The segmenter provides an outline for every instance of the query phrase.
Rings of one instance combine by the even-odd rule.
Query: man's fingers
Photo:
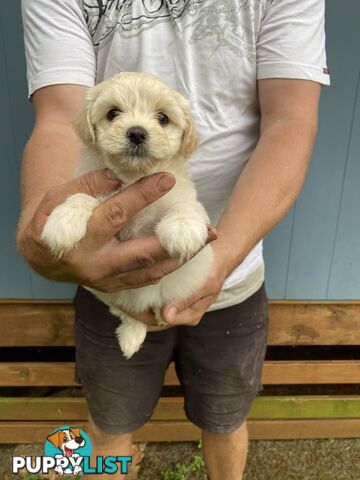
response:
[[[174,271],[185,263],[185,259],[181,260],[177,257],[170,257],[169,253],[163,248],[157,236],[146,237],[133,239],[125,241],[119,241],[114,237],[96,252],[96,265],[101,265],[102,278],[104,287],[116,292],[116,288],[122,289],[125,283],[130,288],[136,288],[160,281],[162,277]],[[216,239],[216,234],[212,234],[210,228],[207,243]],[[88,244],[94,240],[84,238],[78,245],[83,246],[85,241]]]
[[[207,294],[200,298],[199,298],[193,303],[189,305],[184,309],[178,310],[174,304],[166,305],[162,310],[162,315],[165,322],[172,326],[177,325],[196,325],[203,315],[208,307],[212,302],[215,294]]]
[[[64,184],[54,187],[47,192],[39,207],[45,215],[49,215],[56,206],[59,205],[65,201],[67,197],[76,193],[84,193],[92,196],[96,196],[102,193],[114,191],[121,186],[121,181],[108,177],[108,169],[100,169],[102,170],[91,171]]]
[[[116,233],[137,213],[148,205],[157,200],[170,190],[175,184],[175,177],[168,173],[164,172],[161,172],[142,178],[119,193],[109,198],[98,206],[94,211],[88,223],[87,238],[91,244],[91,248],[97,249],[113,238]]]
[[[209,224],[208,226],[207,224],[208,236],[208,240],[207,238],[206,244],[207,244],[217,239],[218,235],[217,229],[213,226]]]
[[[112,276],[141,269],[150,268],[160,262],[171,258],[167,251],[161,245],[159,239],[155,236],[140,238],[120,242],[114,238],[100,249],[97,252],[97,259],[99,264],[103,265],[104,276]]]
[[[114,236],[110,241],[97,251],[97,256],[100,264],[107,266],[105,276],[119,274],[138,269],[152,267],[158,262],[172,258],[175,260],[172,263],[177,265],[176,269],[186,261],[180,261],[180,258],[170,257],[169,253],[163,248],[157,236],[153,236],[138,238],[125,241],[118,241]],[[210,228],[206,245],[217,238],[216,234]],[[93,242],[93,237],[88,240],[85,237],[80,243],[89,247],[89,243]]]
[[[138,288],[157,283],[166,275],[176,270],[181,264],[179,259],[170,258],[159,262],[151,268],[144,268],[135,270],[125,273],[123,273],[118,276],[113,277],[111,291],[115,292],[120,289],[119,286],[124,284],[128,288]]]

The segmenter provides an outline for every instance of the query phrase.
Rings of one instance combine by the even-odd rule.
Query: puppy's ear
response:
[[[47,437],[47,441],[48,440],[57,448],[59,448],[62,442],[61,441],[61,440],[63,437],[61,430],[54,433]]]
[[[74,129],[77,134],[81,139],[86,146],[90,147],[94,147],[96,142],[95,128],[91,120],[91,113],[94,101],[96,97],[95,93],[94,88],[89,90],[86,95],[86,102],[83,108],[72,123]]]
[[[76,436],[74,437],[81,437],[80,430],[79,428],[71,428],[70,431],[71,432]]]
[[[185,126],[184,127],[183,134],[182,143],[180,151],[186,157],[191,155],[198,145],[199,139],[196,130],[194,129],[190,115],[190,102],[183,97],[180,93],[176,92],[176,97],[181,107],[183,114]]]
[[[182,142],[181,151],[184,156],[190,156],[192,152],[197,148],[199,140],[197,133],[194,128],[190,117],[187,111],[185,114],[185,127],[183,133],[183,137]]]

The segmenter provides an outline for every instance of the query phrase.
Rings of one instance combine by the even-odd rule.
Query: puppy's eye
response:
[[[164,113],[163,112],[159,112],[158,115],[158,120],[161,126],[162,125],[167,125],[169,123],[169,119],[167,115]]]
[[[114,109],[109,110],[107,114],[107,119],[111,121],[121,113],[121,110],[116,108],[112,108]]]

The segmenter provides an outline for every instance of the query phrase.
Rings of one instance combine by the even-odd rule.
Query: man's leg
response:
[[[89,436],[92,446],[92,460],[91,464],[95,466],[95,458],[99,456],[105,457],[110,456],[127,456],[132,455],[132,434],[114,435],[105,433],[97,427],[90,415],[87,432]],[[100,475],[96,474],[92,475],[86,475],[86,478],[90,480],[101,480],[110,478],[116,480],[130,478],[126,475],[121,475],[119,471],[117,474],[105,475],[106,474]]]
[[[131,454],[131,434],[147,422],[151,415],[161,393],[164,376],[176,343],[177,329],[173,328],[157,332],[149,332],[140,350],[128,360],[123,356],[119,347],[115,332],[120,320],[109,313],[108,307],[97,299],[89,292],[80,287],[75,299],[75,313],[76,377],[77,382],[82,384],[89,411],[91,415],[88,431],[93,450],[92,466],[94,463],[94,457],[111,455],[120,456]],[[97,475],[85,477],[99,479],[108,477]],[[117,480],[122,477],[118,474],[109,477]],[[123,477],[130,480],[130,475]]]
[[[259,290],[242,303],[220,310],[207,312],[196,327],[179,327],[179,342],[175,357],[177,373],[183,387],[185,399],[185,410],[189,419],[203,431],[204,449],[204,457],[210,480],[241,480],[246,462],[247,450],[247,432],[244,421],[261,386],[261,373],[266,350],[268,321],[266,292],[263,285]]]
[[[202,431],[203,455],[209,480],[242,480],[243,473],[246,463],[248,448],[248,435],[245,421],[242,425],[233,432],[228,434],[218,434]]]

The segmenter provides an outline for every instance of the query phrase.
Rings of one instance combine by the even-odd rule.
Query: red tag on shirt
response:
[[[331,74],[330,73],[330,70],[326,67],[324,68],[323,69],[323,73],[327,75]]]

